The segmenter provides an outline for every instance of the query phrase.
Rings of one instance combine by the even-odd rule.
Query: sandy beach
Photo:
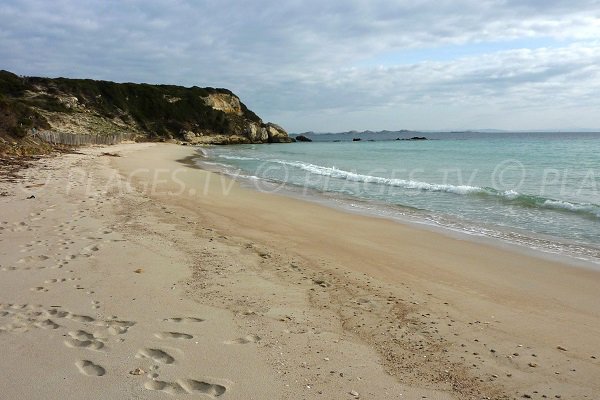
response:
[[[122,399],[189,398],[252,399],[511,399],[529,398],[597,399],[600,392],[600,272],[592,268],[503,244],[485,243],[392,221],[357,215],[281,195],[250,190],[223,176],[190,166],[195,148],[165,144],[122,144],[117,146],[80,148],[76,153],[38,160],[16,177],[0,181],[0,361],[0,397],[10,399]]]

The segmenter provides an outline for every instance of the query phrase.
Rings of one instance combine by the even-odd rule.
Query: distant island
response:
[[[63,137],[70,135],[119,135],[135,140],[174,140],[197,144],[280,143],[293,141],[284,129],[274,123],[264,123],[260,117],[246,107],[234,93],[226,89],[192,87],[114,82],[86,79],[24,77],[2,70],[0,74],[0,147],[5,150],[11,146],[29,146],[35,153],[35,145],[26,139],[43,132],[61,133]]]
[[[350,131],[331,133],[316,133],[311,131],[298,134],[292,134],[291,137],[298,141],[329,141],[333,142],[352,141],[357,142],[364,141],[368,142],[377,141],[393,141],[391,140],[405,141],[428,140],[429,138],[424,135],[423,132],[404,129],[394,131],[389,130],[377,131],[368,130],[362,131]]]

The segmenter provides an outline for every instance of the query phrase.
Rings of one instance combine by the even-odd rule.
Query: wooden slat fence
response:
[[[45,131],[36,131],[32,136],[37,137],[46,142],[54,144],[75,145],[73,146],[82,145],[96,144],[107,145],[114,145],[126,140],[133,140],[135,136],[134,134],[126,134],[118,133],[120,134],[95,135],[76,134],[43,130]]]

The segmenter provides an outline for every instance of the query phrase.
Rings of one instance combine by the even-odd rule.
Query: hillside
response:
[[[265,123],[242,103],[238,97],[227,89],[223,89],[127,83],[120,83],[82,79],[23,77],[1,70],[0,75],[0,145],[27,145],[31,141],[33,132],[45,130],[73,134],[89,134],[96,135],[125,134],[139,140],[157,140],[176,139],[194,143],[226,144],[249,143],[286,142],[292,141],[283,129],[275,124]]]

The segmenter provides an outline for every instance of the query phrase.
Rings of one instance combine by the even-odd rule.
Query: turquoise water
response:
[[[304,196],[332,199],[338,204],[391,218],[406,217],[472,234],[497,237],[533,247],[600,262],[600,134],[521,133],[517,134],[426,134],[438,140],[416,141],[350,141],[348,136],[337,137],[340,142],[325,142],[217,147],[204,150],[206,166],[223,170],[259,190],[268,191],[286,190]],[[336,135],[325,137],[335,141]]]

